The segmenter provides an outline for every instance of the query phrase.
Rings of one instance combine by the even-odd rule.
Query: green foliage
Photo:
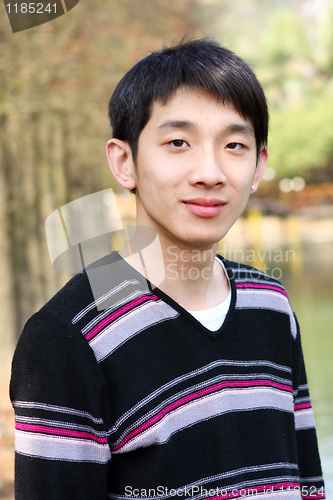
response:
[[[276,169],[278,176],[303,174],[309,170],[327,166],[333,162],[333,3],[302,0],[240,0],[236,2],[229,2],[225,0],[209,0],[208,5],[211,12],[211,20],[219,39],[247,61],[254,69],[264,87],[271,113],[270,142],[270,165]],[[205,0],[201,9],[207,12],[207,4]],[[207,28],[211,30],[207,17],[205,21]]]
[[[262,59],[260,63],[263,77],[262,81],[267,94],[271,110],[270,149],[270,166],[274,167],[279,175],[303,175],[311,169],[327,166],[333,158],[333,9],[328,5],[312,4],[312,10],[308,10],[310,3],[300,2],[297,9],[282,10],[270,19],[262,44]]]
[[[299,16],[294,15],[288,10],[280,10],[271,20],[269,28],[263,41],[263,57],[271,64],[276,64],[282,66],[296,55],[299,57],[306,56],[308,51],[308,45],[304,30],[304,24]]]
[[[300,174],[311,168],[324,167],[333,157],[333,98],[320,98],[310,105],[305,105],[282,108],[275,110],[271,113],[271,121],[269,145],[270,155],[269,165],[277,170],[278,175],[293,175]]]

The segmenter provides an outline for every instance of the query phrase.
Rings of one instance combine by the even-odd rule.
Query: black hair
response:
[[[225,104],[232,105],[237,112],[252,123],[254,128],[258,155],[261,145],[267,144],[268,126],[268,108],[264,92],[252,69],[241,59],[229,50],[219,45],[216,41],[206,38],[187,41],[183,41],[178,45],[165,48],[158,52],[153,52],[133,66],[125,75],[118,84],[109,102],[109,115],[114,138],[127,141],[131,148],[134,161],[136,161],[138,146],[139,135],[149,120],[151,115],[153,104],[157,101],[165,105],[169,97],[181,87],[194,88],[204,90],[217,96]]]

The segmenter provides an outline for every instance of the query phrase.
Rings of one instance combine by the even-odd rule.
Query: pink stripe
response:
[[[310,499],[315,498],[313,499],[318,498],[326,498],[325,493],[321,493],[323,494],[310,495],[304,496],[302,494],[302,499]]]
[[[290,490],[287,488],[299,488],[295,491],[299,491],[300,487],[300,483],[284,482],[286,483],[279,483],[267,485],[263,485],[254,487],[246,488],[239,490],[233,490],[225,495],[218,495],[210,497],[206,497],[206,498],[202,500],[218,500],[230,498],[234,498],[239,496],[243,496],[248,493],[253,495],[253,491],[260,492],[271,494],[271,491],[287,489],[286,494],[290,494]]]
[[[287,293],[282,289],[278,287],[271,285],[267,285],[248,283],[240,283],[235,285],[238,288],[252,288],[265,289],[269,289],[273,290],[278,291],[284,294],[288,299],[289,301],[289,297]]]
[[[294,405],[294,409],[297,410],[308,408],[312,408],[312,406],[311,402],[306,402],[308,403],[302,403]]]
[[[109,316],[107,317],[97,325],[88,333],[85,336],[86,339],[89,340],[99,332],[103,327],[107,325],[118,317],[132,308],[146,300],[158,300],[158,297],[155,295],[147,296],[149,295],[143,295],[140,297],[132,301],[125,305]]]
[[[51,434],[55,436],[60,436],[58,435],[73,437],[84,438],[96,441],[97,443],[107,444],[107,438],[94,436],[93,434],[87,432],[75,431],[67,429],[56,428],[52,428],[45,426],[19,423],[17,422],[15,426],[18,430],[37,432]]]
[[[126,442],[145,430],[163,418],[166,414],[179,407],[189,402],[211,393],[216,392],[222,389],[229,388],[263,386],[268,386],[273,387],[290,392],[292,392],[292,387],[267,380],[255,380],[253,381],[224,381],[211,386],[188,395],[168,405],[156,415],[140,426],[131,432],[116,446],[111,448],[113,451],[117,450],[126,444]]]

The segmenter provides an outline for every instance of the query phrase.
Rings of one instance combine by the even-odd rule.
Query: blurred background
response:
[[[252,197],[244,214],[221,243],[219,250],[227,258],[259,267],[280,280],[288,289],[293,307],[301,325],[303,344],[326,482],[333,494],[333,211],[333,0],[83,0],[69,13],[49,23],[13,34],[3,4],[0,5],[0,372],[0,499],[13,499],[13,414],[8,397],[11,356],[25,321],[47,301],[72,276],[54,270],[49,259],[44,228],[45,220],[53,211],[72,200],[111,187],[116,194],[122,218],[133,224],[134,212],[134,197],[118,189],[109,172],[104,151],[110,132],[107,116],[107,103],[117,82],[134,63],[150,51],[180,40],[185,35],[211,35],[246,60],[253,68],[266,91],[271,117],[269,144],[270,158],[266,175],[257,193]]]

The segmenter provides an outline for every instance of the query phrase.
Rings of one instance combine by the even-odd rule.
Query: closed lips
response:
[[[213,199],[195,198],[197,199],[188,200],[183,202],[188,209],[193,213],[200,216],[205,217],[211,217],[216,215],[221,212],[225,205],[225,202],[217,199]]]

